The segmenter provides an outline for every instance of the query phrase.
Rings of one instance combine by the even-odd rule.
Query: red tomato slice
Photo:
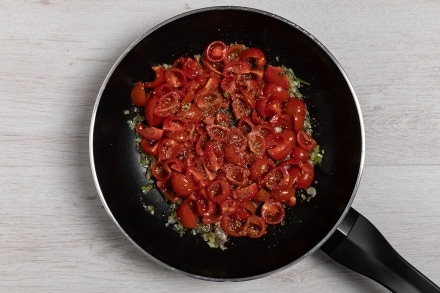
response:
[[[310,151],[308,151],[303,148],[299,146],[297,146],[292,149],[291,157],[299,160],[303,162],[307,162],[310,158]]]
[[[263,189],[259,189],[256,196],[255,196],[253,200],[257,202],[264,202],[268,200],[271,196],[271,195],[267,190]]]
[[[203,217],[207,217],[215,215],[216,211],[216,206],[218,205],[212,201],[203,197],[199,197],[196,202],[197,212],[198,210],[199,215]]]
[[[245,103],[241,94],[236,94],[234,98],[232,100],[232,108],[234,116],[237,120],[238,120],[246,116],[249,116],[252,112],[252,108]]]
[[[244,228],[246,235],[250,237],[251,238],[257,238],[261,237],[266,234],[267,230],[265,221],[260,217],[255,215],[251,215],[246,221]]]
[[[186,58],[183,63],[182,65],[182,69],[185,74],[187,78],[194,80],[197,77],[201,75],[205,72],[203,68],[194,58]]]
[[[195,214],[193,212],[190,206],[187,202],[188,201],[183,201],[178,207],[176,211],[177,217],[177,218],[182,225],[187,228],[193,229],[197,227],[197,218]]]
[[[147,97],[145,92],[144,85],[142,82],[137,82],[133,87],[131,93],[131,99],[133,104],[137,107],[144,107],[146,103]]]
[[[183,131],[188,129],[191,125],[186,119],[176,116],[170,116],[166,118],[165,118],[162,123],[162,129],[165,131]]]
[[[227,139],[228,144],[231,145],[236,148],[242,150],[246,149],[247,145],[247,140],[242,131],[241,131],[236,127],[231,127],[229,133],[229,135]]]
[[[285,210],[283,206],[280,202],[277,202],[272,200],[268,200],[262,205],[261,210],[261,216],[267,224],[269,224],[273,225],[281,223],[283,220],[285,216]]]
[[[264,80],[268,83],[270,83],[278,85],[287,90],[290,86],[289,78],[288,77],[283,69],[284,68],[268,65],[265,70],[264,73]]]
[[[145,109],[145,116],[148,123],[151,127],[159,126],[162,122],[163,118],[159,117],[154,114],[154,110],[159,99],[159,97],[151,96],[150,95],[146,102]]]

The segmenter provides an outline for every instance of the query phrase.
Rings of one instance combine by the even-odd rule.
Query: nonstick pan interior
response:
[[[268,13],[251,9],[235,7],[217,7],[192,11],[162,23],[148,32],[132,45],[117,62],[104,82],[95,106],[91,127],[90,142],[91,162],[96,184],[103,203],[111,217],[129,239],[150,257],[166,266],[198,278],[214,280],[245,280],[263,276],[292,264],[316,250],[325,241],[341,220],[352,201],[358,185],[363,162],[364,144],[363,127],[357,99],[346,76],[334,58],[313,36],[291,22]],[[269,64],[290,66],[297,76],[310,84],[301,88],[315,125],[315,137],[325,152],[322,164],[315,169],[317,196],[309,202],[299,201],[296,207],[286,210],[286,225],[270,227],[264,237],[257,239],[232,238],[224,251],[210,248],[201,237],[188,234],[181,236],[166,225],[168,214],[168,205],[155,189],[144,198],[146,203],[155,206],[154,216],[147,212],[139,201],[142,195],[141,186],[145,185],[144,170],[139,164],[139,155],[135,149],[135,134],[127,125],[132,116],[124,114],[124,110],[132,109],[130,94],[132,85],[139,80],[151,80],[155,77],[151,67],[157,64],[172,63],[178,56],[200,54],[205,46],[213,40],[222,40],[227,43],[240,43],[262,49],[265,53]]]

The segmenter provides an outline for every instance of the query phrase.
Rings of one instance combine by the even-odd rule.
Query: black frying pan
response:
[[[188,12],[173,18],[153,28],[131,45],[116,63],[107,77],[98,96],[92,118],[90,138],[91,164],[96,185],[103,203],[111,217],[129,239],[150,257],[165,266],[197,278],[212,280],[244,280],[262,277],[292,264],[320,248],[340,262],[378,281],[393,290],[401,292],[417,290],[439,292],[439,288],[399,257],[383,238],[366,219],[350,207],[359,183],[364,160],[364,130],[358,101],[351,85],[341,67],[325,47],[306,31],[289,21],[265,12],[242,7],[215,7]],[[230,240],[225,251],[210,248],[200,237],[187,234],[182,236],[165,226],[168,216],[168,205],[156,189],[143,197],[141,186],[147,183],[139,163],[139,155],[135,150],[135,134],[126,124],[133,116],[124,114],[124,110],[132,109],[130,92],[134,82],[154,79],[153,65],[173,62],[178,56],[199,54],[212,40],[222,40],[227,43],[237,42],[260,48],[266,53],[268,63],[282,65],[293,68],[296,75],[311,84],[302,88],[310,114],[316,119],[315,136],[325,153],[324,162],[316,169],[317,195],[311,202],[299,202],[295,207],[287,210],[285,226],[270,227],[266,235],[258,239],[239,238]],[[155,205],[155,215],[148,214],[140,203],[141,196],[147,205]]]

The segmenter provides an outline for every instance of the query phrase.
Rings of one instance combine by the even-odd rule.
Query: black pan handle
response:
[[[321,248],[326,253],[335,260],[341,264],[378,282],[393,292],[405,293],[420,292],[428,293],[431,292],[440,292],[440,288],[400,256],[372,223],[351,207],[346,216],[335,232]]]

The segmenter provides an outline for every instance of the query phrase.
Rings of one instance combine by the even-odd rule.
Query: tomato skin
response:
[[[274,133],[266,137],[266,142],[267,152],[271,158],[278,161],[284,159],[291,151],[291,143],[286,135],[282,133]]]
[[[271,195],[267,190],[263,189],[259,189],[256,195],[253,200],[260,203],[263,202],[267,201],[271,196]]]
[[[251,215],[253,216],[249,216],[249,217],[246,221],[244,228],[246,235],[251,238],[258,238],[263,236],[266,234],[267,230],[265,221],[260,217],[259,216]]]
[[[241,44],[234,44],[236,45],[231,45],[227,50],[225,58],[223,61],[226,63],[228,63],[232,61],[236,61],[238,60],[240,55],[243,51],[244,50],[244,46]]]
[[[294,158],[298,159],[303,162],[307,162],[310,158],[310,151],[308,151],[305,149],[299,146],[297,146],[292,149],[291,157]]]
[[[261,216],[267,224],[273,225],[281,223],[284,219],[285,215],[285,211],[283,205],[279,202],[274,201],[269,199],[269,200],[264,203],[261,208]]]
[[[158,117],[154,114],[154,110],[159,99],[159,97],[150,96],[147,100],[146,102],[145,109],[145,116],[148,123],[150,127],[152,127],[159,126],[162,122],[163,118]]]
[[[145,94],[144,84],[141,82],[137,82],[133,87],[131,93],[131,99],[133,104],[137,107],[144,107],[146,103],[147,97],[146,92]]]
[[[282,87],[284,89],[288,89],[290,86],[289,78],[281,67],[279,67],[268,65],[265,70],[264,73],[264,78],[267,83],[275,84]]]
[[[250,168],[250,176],[251,180],[259,182],[264,175],[268,173],[271,169],[275,168],[275,164],[273,161],[266,158],[262,158],[260,159],[254,160],[250,165],[249,170]]]
[[[155,161],[151,166],[150,170],[153,177],[160,181],[167,181],[170,177],[171,179],[172,172],[169,167],[170,166],[165,165],[160,161]]]
[[[242,61],[234,61],[227,63],[224,67],[222,73],[223,76],[228,76],[226,75],[234,74],[238,75],[250,73],[251,71],[251,67],[249,63]]]
[[[182,225],[187,228],[192,229],[196,228],[197,226],[197,218],[195,214],[193,212],[190,206],[187,202],[188,201],[183,201],[178,207],[176,211],[177,218]]]

